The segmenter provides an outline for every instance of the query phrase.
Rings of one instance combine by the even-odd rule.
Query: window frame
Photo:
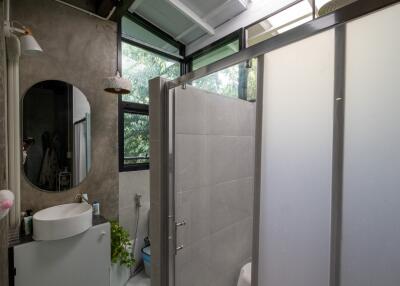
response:
[[[237,40],[239,40],[239,51],[240,51],[245,48],[245,35],[244,30],[245,29],[241,28],[216,41],[187,56],[185,59],[188,65],[188,71],[191,72],[193,71],[193,61],[200,57],[201,57],[210,53],[221,47],[222,47]]]
[[[145,170],[149,169],[149,162],[145,163],[125,164],[124,151],[124,115],[127,113],[132,114],[136,114],[145,115],[149,116],[149,106],[145,104],[134,103],[122,101],[122,96],[119,96],[119,166],[120,172],[125,171],[130,171]]]
[[[122,17],[118,23],[118,38],[117,42],[118,54],[118,70],[122,73],[122,44],[123,42],[130,45],[138,47],[149,52],[180,63],[180,75],[183,75],[187,69],[187,63],[185,60],[185,45],[175,40],[169,35],[135,13],[129,13],[129,12],[124,15],[129,19],[165,41],[179,49],[180,56],[175,56],[152,47],[137,41],[130,37],[125,37],[122,34]],[[118,95],[118,143],[119,165],[119,172],[123,172],[144,170],[148,170],[150,166],[150,163],[145,163],[125,164],[124,159],[124,115],[127,113],[145,115],[149,116],[149,105],[147,104],[136,103],[122,100],[122,95]]]

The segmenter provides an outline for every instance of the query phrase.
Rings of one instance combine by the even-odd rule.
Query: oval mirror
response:
[[[23,98],[22,126],[23,130],[22,135],[22,160],[23,168],[26,178],[35,186],[42,190],[56,192],[68,190],[79,185],[85,178],[90,170],[91,162],[91,135],[90,128],[91,124],[90,105],[85,95],[76,87],[63,81],[50,80],[37,83],[29,89]]]

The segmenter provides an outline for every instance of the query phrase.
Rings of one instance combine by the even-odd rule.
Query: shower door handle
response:
[[[187,223],[183,220],[180,222],[178,222],[175,224],[177,228],[178,227],[185,226],[186,224]]]
[[[178,228],[186,225],[186,222],[187,221],[183,220],[179,222],[175,222],[175,254],[178,254],[176,253],[184,248],[184,245],[182,244],[178,246],[178,240],[177,242],[178,238],[177,234],[178,232]]]

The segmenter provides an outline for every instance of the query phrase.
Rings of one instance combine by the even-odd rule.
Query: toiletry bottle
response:
[[[100,215],[100,203],[96,201],[93,203],[93,214],[96,215]]]
[[[83,193],[82,196],[82,202],[88,202],[88,194],[87,193]]]
[[[23,220],[24,222],[24,231],[25,235],[31,235],[32,233],[32,223],[33,215],[32,217],[33,211],[31,210],[27,210],[26,213],[26,215]]]

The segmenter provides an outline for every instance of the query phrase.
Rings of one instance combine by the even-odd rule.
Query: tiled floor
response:
[[[126,286],[149,286],[151,285],[150,281],[151,281],[149,277],[143,271],[141,272],[129,280]]]

